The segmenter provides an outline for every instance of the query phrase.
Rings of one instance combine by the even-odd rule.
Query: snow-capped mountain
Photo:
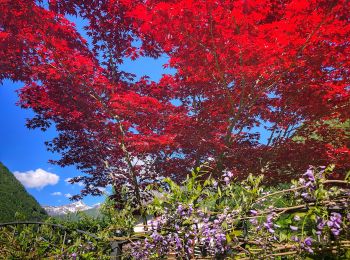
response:
[[[74,213],[80,211],[85,211],[96,207],[91,207],[87,205],[81,201],[77,201],[66,205],[58,206],[42,206],[50,216],[64,215],[70,213]]]
[[[101,207],[102,203],[97,203],[93,205],[92,204],[92,208],[97,208],[97,209]]]

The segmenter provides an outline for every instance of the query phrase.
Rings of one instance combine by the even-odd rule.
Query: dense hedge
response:
[[[49,218],[42,222],[19,222],[4,226],[0,226],[0,259],[54,259],[58,260],[75,259],[110,259],[110,242],[106,239],[100,238],[100,232],[107,228],[106,223],[100,219],[95,219],[82,213],[78,220],[64,220],[56,218]]]

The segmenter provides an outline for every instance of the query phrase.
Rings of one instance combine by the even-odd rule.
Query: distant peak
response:
[[[101,207],[101,203],[95,203],[97,204],[93,204],[92,207],[93,208],[100,208]]]
[[[43,207],[49,215],[53,216],[58,215],[64,215],[70,213],[75,213],[79,211],[83,211],[88,210],[93,208],[93,207],[86,205],[83,201],[79,200],[81,201],[72,202],[72,203],[60,206],[43,206]]]
[[[88,206],[82,201],[81,200],[68,204],[69,205],[84,206]]]

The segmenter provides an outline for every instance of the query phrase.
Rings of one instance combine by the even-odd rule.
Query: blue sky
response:
[[[62,168],[48,163],[48,160],[58,158],[59,155],[47,151],[44,142],[52,139],[57,134],[54,128],[50,128],[47,132],[43,132],[38,129],[32,130],[26,128],[25,123],[27,118],[31,118],[34,114],[31,110],[25,110],[15,105],[18,100],[16,90],[22,87],[23,83],[19,82],[15,83],[9,80],[4,80],[0,88],[0,112],[2,119],[0,130],[0,161],[12,171],[16,176],[25,186],[28,192],[34,196],[41,205],[61,205],[70,203],[68,196],[78,194],[81,188],[78,184],[70,185],[66,180],[74,176],[83,175],[73,167],[68,167]],[[165,73],[170,73],[173,71],[163,69],[162,65],[166,62],[166,56],[157,60],[149,58],[141,58],[135,61],[126,60],[121,67],[122,70],[136,74],[138,78],[144,75],[148,75],[151,79],[156,81],[160,79],[161,75]],[[84,23],[81,19],[69,16],[68,18],[75,23],[79,32],[86,38],[86,35],[82,28]],[[95,197],[89,196],[84,199],[85,204],[91,205],[103,201],[104,197]]]

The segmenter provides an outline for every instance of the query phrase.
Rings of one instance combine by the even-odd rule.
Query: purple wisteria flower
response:
[[[317,227],[316,225],[317,230],[316,233],[317,235],[321,235],[323,230],[326,223],[326,221],[321,218],[317,216],[316,221]]]
[[[293,231],[297,231],[298,229],[298,227],[291,225],[290,224],[290,229]]]
[[[230,181],[230,178],[226,176],[225,178],[224,176],[224,180],[226,184],[227,185],[228,185]]]
[[[336,212],[332,212],[331,215],[330,219],[327,221],[327,225],[331,230],[331,231],[334,236],[338,236],[340,234],[341,230],[342,218],[341,214],[340,214]]]
[[[272,234],[276,232],[275,231],[273,228],[275,227],[272,221],[273,221],[274,214],[271,214],[267,216],[266,220],[267,221],[263,223],[264,227],[268,230],[268,232]]]
[[[305,250],[311,254],[315,253],[314,252],[312,248],[310,247],[305,247]]]
[[[180,204],[177,209],[177,213],[180,215],[182,215],[182,213],[184,209],[184,207]]]
[[[227,186],[229,184],[233,176],[233,173],[230,171],[227,172],[223,175],[224,179],[224,180]]]
[[[295,215],[293,219],[296,221],[300,221],[301,218],[299,217],[301,216]]]
[[[312,195],[311,195],[307,192],[302,192],[300,195],[302,199],[306,202],[310,202],[315,200],[314,199]]]
[[[258,213],[256,210],[250,210],[251,215],[256,216]]]
[[[304,178],[299,178],[298,182],[299,182],[300,185],[305,185],[306,182]]]
[[[131,254],[134,259],[148,259],[149,257],[149,251],[145,249],[148,248],[145,246],[146,248],[143,248],[142,242],[138,241],[132,244],[133,248]]]
[[[177,250],[180,251],[182,250],[182,245],[183,247],[182,242],[183,241],[179,238],[178,234],[175,233],[174,235],[174,239]]]
[[[188,211],[188,215],[192,215],[193,211],[193,204],[189,204]]]
[[[308,167],[310,168],[302,175],[306,178],[306,182],[304,179],[305,184],[304,184],[305,186],[310,188],[311,189],[315,189],[316,187],[315,182],[316,182],[315,178],[315,174],[312,166]]]
[[[291,236],[291,240],[297,242],[299,242],[299,238],[296,236]]]
[[[249,221],[252,225],[257,226],[258,224],[258,220],[255,218],[250,219]]]
[[[300,243],[301,248],[302,248],[307,251],[307,252],[312,253],[314,252],[312,248],[311,247],[311,246],[313,242],[312,238],[310,237],[306,237],[303,242]]]
[[[219,233],[215,235],[215,241],[217,252],[218,253],[223,253],[225,251],[226,235],[223,233]]]
[[[232,220],[232,215],[230,214],[221,214],[217,216],[217,218],[209,222],[208,218],[204,218],[202,223],[203,223],[198,233],[202,244],[208,250],[215,252],[215,254],[221,254],[225,252],[228,248],[226,238],[226,234],[222,226],[223,222],[229,222],[231,218]]]
[[[193,206],[194,205],[190,204],[187,206],[185,206],[181,204],[179,204],[176,210],[176,213],[181,217],[190,217],[192,215],[193,211]]]
[[[310,167],[304,174],[305,178],[306,176],[308,180],[312,182],[316,181],[315,180],[314,172],[312,167]]]
[[[312,238],[308,237],[306,239],[305,237],[304,243],[305,245],[310,246],[311,246],[313,241]]]

